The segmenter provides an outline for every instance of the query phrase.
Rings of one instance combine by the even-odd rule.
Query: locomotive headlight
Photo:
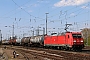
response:
[[[75,42],[76,42],[76,40],[72,41]]]
[[[80,41],[83,42],[83,40]]]

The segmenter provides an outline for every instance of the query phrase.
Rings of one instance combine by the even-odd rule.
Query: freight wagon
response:
[[[8,45],[9,44],[9,40],[3,40],[2,43],[4,45]]]
[[[24,36],[21,40],[21,44],[24,46],[41,46],[42,45],[43,47],[44,40],[44,36],[43,35],[39,35],[37,36],[25,37]]]
[[[21,40],[21,45],[25,46],[29,46],[28,45],[30,42],[30,37],[23,37]]]

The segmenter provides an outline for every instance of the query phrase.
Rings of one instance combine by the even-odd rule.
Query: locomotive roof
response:
[[[77,34],[81,34],[81,32],[65,32],[68,33]]]
[[[68,30],[68,32],[56,33],[51,33],[51,37],[52,36],[64,35],[67,33],[76,34],[81,34],[81,32],[69,32]]]

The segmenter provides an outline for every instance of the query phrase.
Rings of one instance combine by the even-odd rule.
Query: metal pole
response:
[[[13,24],[13,29],[12,34],[12,38],[14,38],[14,22]]]
[[[45,28],[43,26],[43,35],[45,35]]]
[[[88,28],[87,30],[87,47],[88,45]]]
[[[0,42],[2,46],[2,38],[1,29],[0,31]]]
[[[1,46],[2,44],[2,32],[1,34]]]
[[[46,35],[47,33],[47,14],[48,14],[50,13],[46,13]]]
[[[38,28],[38,34],[36,35],[39,35],[39,25]]]
[[[33,28],[32,35],[33,37],[34,35],[34,30]]]

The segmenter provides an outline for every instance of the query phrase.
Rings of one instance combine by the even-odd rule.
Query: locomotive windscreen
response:
[[[82,38],[82,35],[80,34],[72,34],[73,38]]]

